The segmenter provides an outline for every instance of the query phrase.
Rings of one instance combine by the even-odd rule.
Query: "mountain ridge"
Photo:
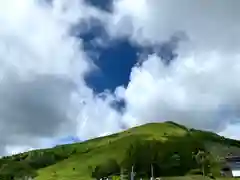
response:
[[[240,152],[240,141],[229,139],[212,132],[193,129],[190,129],[184,126],[171,121],[167,121],[162,123],[150,123],[128,129],[124,131],[107,136],[91,139],[83,142],[63,145],[59,145],[53,148],[35,150],[2,158],[0,162],[1,168],[5,164],[15,164],[17,162],[25,163],[34,169],[36,173],[36,180],[54,179],[66,180],[70,178],[72,179],[85,180],[91,179],[91,173],[89,169],[101,163],[105,162],[107,158],[115,159],[120,163],[124,157],[124,154],[127,148],[133,143],[138,140],[142,141],[145,140],[155,140],[163,142],[167,142],[171,139],[188,139],[193,138],[204,143],[207,148],[214,156],[216,162],[222,160],[229,154],[236,152]],[[0,171],[0,176],[3,171],[3,167]],[[11,166],[9,166],[10,170]]]

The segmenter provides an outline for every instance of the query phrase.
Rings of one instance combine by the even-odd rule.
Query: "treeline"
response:
[[[104,177],[114,176],[114,175],[118,176],[120,175],[121,167],[119,163],[114,159],[109,159],[104,163],[99,165],[98,164],[95,168],[89,167],[91,170],[91,175],[93,178],[100,179]]]
[[[168,140],[164,142],[156,140],[142,140],[142,135],[139,140],[135,140],[125,151],[123,159],[121,161],[117,161],[114,159],[109,159],[105,162],[93,167],[89,167],[90,172],[92,177],[98,179],[115,175],[119,176],[122,171],[125,176],[129,176],[133,166],[136,173],[136,176],[149,178],[151,174],[151,167],[153,167],[153,172],[155,177],[162,176],[179,176],[184,175],[190,172],[200,174],[207,175],[210,171],[212,158],[205,148],[205,142],[207,141],[223,143],[225,145],[240,147],[239,141],[232,140],[217,136],[216,134],[190,129],[186,129],[188,133],[183,137],[174,137],[164,134]],[[7,157],[0,158],[0,179],[7,180],[23,177],[33,177],[37,176],[37,170],[54,164],[67,158],[76,153],[87,153],[91,151],[91,148],[85,146],[81,149],[76,149],[70,146],[59,146],[52,149],[41,151],[33,151],[29,152]]]
[[[136,177],[147,178],[151,177],[151,166],[153,169],[153,173],[155,177],[168,176],[181,176],[187,174],[192,170],[197,169],[199,170],[194,172],[205,175],[209,173],[210,169],[210,155],[206,151],[203,142],[190,137],[174,137],[165,142],[163,142],[156,140],[149,140],[141,141],[143,140],[136,141],[128,147],[125,153],[124,159],[118,163],[112,159],[107,161],[103,164],[96,166],[92,171],[92,177],[98,179],[105,177],[108,177],[112,175],[119,175],[122,169],[123,171],[128,172],[127,176],[129,176],[133,166]]]
[[[191,136],[200,140],[205,140],[218,143],[221,143],[225,145],[230,146],[239,147],[240,149],[240,141],[238,140],[236,140],[223,137],[225,136],[220,136],[215,133],[207,131],[203,131],[194,129],[189,129],[189,133]]]
[[[0,179],[3,180],[11,180],[16,178],[31,177],[36,177],[37,175],[37,170],[54,164],[69,157],[71,155],[77,153],[77,151],[76,150],[71,148],[67,148],[63,146],[60,146],[55,149],[51,151],[52,150],[40,151],[33,151],[16,155],[11,156],[7,156],[0,159]]]

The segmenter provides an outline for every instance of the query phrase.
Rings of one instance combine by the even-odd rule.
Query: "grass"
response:
[[[79,153],[71,157],[56,164],[40,170],[38,171],[39,175],[36,179],[39,180],[53,179],[64,180],[72,179],[85,180],[90,180],[90,173],[88,167],[91,166],[93,167],[106,160],[106,158],[114,158],[120,162],[122,160],[125,150],[134,140],[141,139],[155,139],[163,141],[167,140],[166,135],[173,136],[171,135],[183,136],[186,134],[186,130],[175,126],[174,124],[166,123],[153,123],[143,126],[137,127],[123,132],[108,136],[94,139],[83,143],[74,144],[65,146],[69,148],[72,146],[78,149],[90,149],[89,153]],[[56,172],[57,176],[52,176],[53,172]],[[75,170],[72,169],[75,168]]]
[[[54,148],[42,150],[38,150],[30,152],[27,152],[28,154],[34,152],[47,152],[45,151],[55,152],[59,151],[63,148],[71,150],[72,149],[76,149],[76,154],[72,155],[66,159],[63,160],[55,164],[38,170],[38,175],[35,180],[88,180],[92,179],[90,176],[90,169],[95,166],[105,161],[109,158],[113,158],[120,162],[123,158],[126,149],[133,141],[138,139],[143,140],[155,139],[161,141],[167,141],[169,137],[175,136],[180,137],[184,137],[190,131],[183,126],[170,122],[165,123],[152,123],[137,127],[118,133],[109,136],[97,138],[85,142],[58,146]],[[206,140],[206,145],[212,153],[216,156],[224,156],[231,151],[231,147],[235,151],[240,149],[240,142],[234,141],[227,139],[223,139],[215,134],[207,132],[193,130],[190,132],[198,138],[202,138],[205,142]],[[186,176],[184,177],[167,177],[161,180],[202,180],[207,179],[200,176]],[[235,143],[234,146],[228,144],[232,144]],[[219,148],[213,148],[217,146]]]

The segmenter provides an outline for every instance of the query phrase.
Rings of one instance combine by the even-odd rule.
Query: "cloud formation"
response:
[[[0,71],[0,129],[1,133],[0,144],[0,156],[9,153],[14,153],[31,148],[41,148],[53,143],[50,142],[59,137],[80,135],[81,139],[98,136],[106,131],[110,131],[108,128],[114,129],[114,121],[110,122],[116,115],[110,112],[111,108],[107,101],[98,100],[93,93],[85,84],[83,76],[86,72],[90,71],[93,67],[82,47],[81,40],[76,38],[71,35],[71,27],[83,21],[87,21],[93,17],[103,18],[104,14],[98,10],[85,4],[84,1],[75,0],[69,1],[63,0],[51,1],[50,4],[44,1],[30,0],[13,0],[5,1],[1,0],[0,3]],[[113,125],[100,129],[91,130],[91,123],[98,128],[102,118]],[[85,128],[84,123],[88,125]]]
[[[213,0],[209,2],[208,0],[195,0],[197,1],[185,0],[178,2],[171,0],[150,0],[152,1],[144,0],[114,0],[114,14],[111,21],[113,25],[109,27],[111,34],[115,36],[125,33],[135,40],[141,43],[151,43],[160,42],[164,40],[168,40],[175,32],[182,32],[186,33],[188,37],[194,44],[194,48],[203,48],[204,50],[221,49],[226,49],[231,50],[239,47],[240,40],[238,34],[240,26],[238,20],[240,13],[238,8],[240,3],[236,1],[229,2],[225,0]],[[126,31],[127,27],[131,31]],[[126,28],[119,28],[124,26]]]
[[[87,4],[82,0],[53,0],[50,4],[43,0],[0,0],[0,71],[0,130],[2,135],[0,139],[0,155],[36,148],[42,148],[53,144],[54,139],[71,136],[78,137],[82,140],[116,132],[125,127],[130,127],[148,122],[157,121],[171,120],[194,127],[211,130],[236,138],[240,138],[238,135],[229,133],[233,130],[235,124],[239,126],[240,84],[238,80],[240,70],[239,59],[240,38],[238,34],[240,27],[238,20],[240,16],[240,2],[236,1],[216,0],[183,0],[179,2],[172,0],[114,0],[112,11],[106,12]],[[107,92],[97,95],[84,83],[84,75],[97,68],[83,49],[81,39],[73,36],[72,28],[77,27],[79,32],[86,32],[86,27],[80,26],[89,23],[93,18],[99,20],[104,26],[110,39],[128,38],[131,42],[143,47],[150,45],[154,47],[173,40],[178,36],[179,41],[173,43],[176,58],[166,66],[160,55],[157,51],[146,56],[140,56],[139,63],[133,67],[127,87],[118,87],[114,94]],[[120,113],[112,107],[113,101],[125,99],[126,108]]]
[[[238,80],[240,70],[239,59],[240,37],[238,33],[240,29],[240,25],[238,21],[240,14],[239,8],[240,2],[236,1],[215,0],[211,1],[199,0],[194,1],[186,0],[179,2],[172,0],[154,0],[150,1],[144,0],[138,1],[120,0],[115,2],[113,22],[116,26],[111,25],[109,29],[111,36],[127,36],[133,41],[143,45],[150,44],[154,45],[162,42],[172,37],[174,34],[179,33],[184,36],[183,40],[179,42],[176,52],[178,56],[170,66],[164,66],[159,56],[153,53],[147,58],[141,66],[137,66],[132,69],[131,80],[127,88],[120,88],[120,96],[126,99],[127,105],[127,115],[143,121],[136,121],[139,124],[151,121],[156,121],[171,120],[186,124],[194,127],[213,130],[217,132],[224,131],[229,124],[239,122],[239,91],[240,84]],[[130,31],[125,31],[126,28],[119,27],[128,27]]]

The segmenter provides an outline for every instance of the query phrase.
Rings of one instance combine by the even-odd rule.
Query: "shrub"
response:
[[[30,166],[25,162],[21,162],[17,161],[19,162],[10,162],[6,164],[5,164],[1,167],[0,174],[0,179],[8,180],[17,178],[32,177],[32,178],[37,176],[37,172]]]
[[[110,159],[105,162],[105,163],[98,165],[93,169],[92,173],[92,177],[98,179],[111,176],[112,175],[121,173],[120,172],[120,167],[118,163],[114,159]]]

